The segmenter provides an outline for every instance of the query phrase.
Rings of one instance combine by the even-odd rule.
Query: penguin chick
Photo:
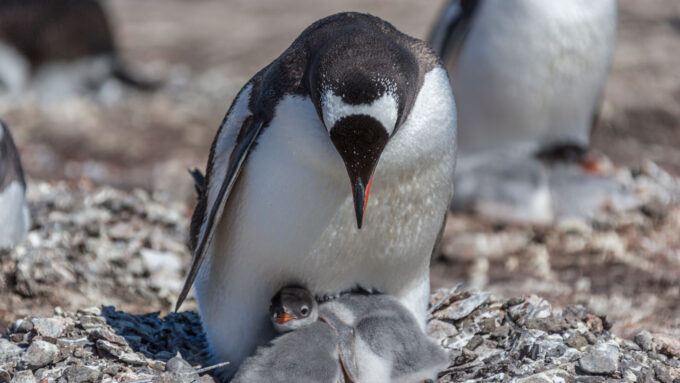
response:
[[[255,354],[243,362],[232,383],[259,382],[287,383],[292,382],[336,383],[346,381],[341,367],[338,349],[338,336],[334,329],[326,323],[318,320],[318,305],[308,289],[295,287],[281,289],[272,299],[270,309],[272,324],[282,335],[275,339],[266,347],[260,347]]]
[[[234,381],[306,381],[299,372],[303,370],[316,376],[353,382],[407,382],[412,383],[436,378],[438,373],[448,366],[448,357],[444,350],[427,336],[420,328],[414,316],[394,298],[384,295],[345,294],[336,300],[319,305],[307,288],[294,286],[281,289],[272,299],[270,309],[272,323],[278,331],[285,334],[275,339],[269,347],[259,349],[256,355],[246,360]],[[286,372],[282,368],[289,365],[294,367]],[[338,380],[313,380],[321,382]],[[332,364],[329,358],[334,358]]]
[[[270,307],[270,313],[273,325],[279,333],[285,333],[303,327],[310,325],[318,320],[318,304],[309,290],[301,287],[287,287],[280,290],[272,299]]]
[[[320,306],[320,317],[336,328],[350,327],[355,335],[353,349],[355,368],[350,360],[352,356],[344,353],[345,347],[341,347],[344,364],[356,369],[355,377],[357,382],[381,382],[408,383],[426,381],[430,379],[436,380],[438,373],[444,370],[449,364],[447,353],[421,329],[414,315],[393,297],[381,294],[367,295],[348,294]],[[340,339],[341,345],[344,339],[341,335]]]

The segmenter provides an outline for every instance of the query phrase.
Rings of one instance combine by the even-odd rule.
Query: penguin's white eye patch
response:
[[[362,104],[354,105],[345,103],[340,96],[335,95],[331,90],[327,90],[321,97],[321,106],[324,123],[329,132],[338,120],[351,115],[368,115],[381,123],[389,135],[393,133],[398,117],[398,103],[395,95],[389,92],[384,93],[381,97],[376,99],[371,104]]]
[[[309,314],[309,310],[307,306],[303,306],[300,311],[303,316],[307,316]]]

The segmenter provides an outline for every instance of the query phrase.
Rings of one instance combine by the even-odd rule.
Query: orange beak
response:
[[[295,319],[295,316],[292,315],[287,313],[283,313],[281,314],[275,314],[273,319],[275,323],[280,324],[284,324],[291,320]]]

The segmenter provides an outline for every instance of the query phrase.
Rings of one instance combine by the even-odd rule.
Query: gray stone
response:
[[[106,320],[103,318],[99,316],[91,315],[85,315],[79,319],[82,327],[86,329],[86,330],[95,328],[100,327],[106,324]]]
[[[78,313],[86,315],[91,315],[96,316],[101,315],[101,311],[99,307],[95,306],[87,308],[79,309],[78,308]]]
[[[97,327],[88,332],[89,338],[95,341],[101,339],[108,341],[115,344],[121,345],[125,345],[127,344],[124,338],[116,334],[112,331],[107,328]]]
[[[558,369],[554,369],[532,375],[522,378],[517,379],[514,383],[550,383],[559,382],[568,383],[575,382],[575,379],[566,371]]]
[[[653,348],[653,342],[651,334],[647,331],[643,331],[639,333],[634,337],[635,344],[636,343],[642,350],[647,351],[651,351]]]
[[[123,352],[120,348],[105,340],[100,339],[96,341],[96,347],[98,351],[106,356],[117,358],[120,358]]]
[[[660,363],[654,363],[653,369],[655,374],[656,379],[663,383],[673,383],[673,378],[670,373],[669,368]]]
[[[618,346],[612,343],[603,343],[595,346],[585,353],[582,356],[579,360],[579,367],[584,371],[591,374],[602,374],[606,375],[614,373],[618,368],[619,358],[620,352]]]
[[[30,370],[23,370],[25,371],[20,371],[16,373],[13,377],[11,381],[11,383],[33,383],[37,382],[33,374]]]
[[[137,353],[130,352],[126,352],[121,355],[120,354],[119,360],[126,363],[133,365],[146,365],[147,363],[145,358],[144,357]]]
[[[468,316],[477,308],[485,303],[489,299],[490,293],[486,292],[473,295],[463,300],[456,302],[449,307],[441,311],[438,315],[438,317],[454,320],[459,320]]]
[[[22,363],[31,369],[36,369],[47,365],[54,362],[59,353],[58,347],[51,343],[41,340],[37,340],[30,345],[21,359]]]
[[[586,338],[580,334],[576,332],[573,332],[566,340],[566,344],[571,347],[576,348],[574,349],[580,350],[589,344]]]
[[[9,340],[4,338],[0,338],[0,364],[5,363],[10,363],[18,361],[24,351],[22,348],[16,345]]]
[[[64,375],[69,383],[97,382],[101,375],[100,371],[96,368],[85,366],[70,366],[65,369]]]
[[[442,321],[437,319],[433,319],[428,322],[426,329],[427,334],[433,338],[440,342],[445,339],[455,335],[459,332],[454,325],[448,322]]]
[[[38,334],[42,336],[56,339],[61,335],[66,325],[63,319],[51,318],[34,318],[32,321],[34,329]]]
[[[169,360],[166,364],[166,371],[174,373],[178,373],[193,372],[192,366],[187,362],[179,354]]]
[[[61,381],[61,383],[65,383],[66,378],[63,377],[66,366],[64,365],[58,365],[53,368],[40,368],[34,372],[35,377],[38,381],[49,382],[56,382]]]

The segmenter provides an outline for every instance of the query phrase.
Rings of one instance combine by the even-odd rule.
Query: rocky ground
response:
[[[168,312],[179,292],[190,258],[185,243],[188,227],[188,212],[185,206],[155,199],[140,190],[129,193],[107,187],[94,187],[90,182],[81,180],[77,182],[41,183],[29,183],[29,198],[32,202],[33,227],[25,244],[0,254],[0,325],[3,329],[18,317],[29,315],[47,315],[60,305],[66,311],[94,305],[115,305],[120,309],[137,313],[156,311]],[[189,298],[186,309],[194,308],[193,300]]]
[[[606,318],[595,315],[582,306],[568,306],[561,310],[553,310],[548,302],[536,296],[503,300],[486,293],[472,293],[455,289],[433,292],[428,332],[449,351],[451,365],[440,374],[439,382],[599,382],[612,381],[680,383],[680,339],[642,331],[632,341],[619,338],[608,331],[610,324]],[[198,315],[188,312],[160,317],[156,314],[132,315],[104,305],[68,312],[58,309],[50,316],[31,316],[15,321],[0,339],[0,382],[212,382],[211,372],[215,366],[200,367],[205,355],[205,344]]]
[[[440,258],[433,267],[433,284],[451,287],[450,279],[464,281],[468,287],[480,287],[491,292],[471,293],[466,289],[435,291],[429,332],[450,349],[452,364],[440,381],[568,381],[602,381],[611,380],[672,382],[680,377],[680,299],[680,238],[680,213],[675,179],[650,163],[634,171],[622,168],[641,201],[638,208],[625,212],[611,212],[590,220],[574,220],[550,227],[488,224],[469,216],[450,216]],[[77,381],[136,381],[158,375],[157,381],[194,381],[206,355],[198,315],[190,311],[167,315],[178,294],[190,259],[185,243],[189,210],[184,204],[173,203],[140,190],[127,192],[81,180],[73,182],[31,182],[28,187],[34,224],[26,243],[0,255],[0,327],[6,328],[0,341],[0,381]],[[195,310],[195,301],[190,296],[183,309]],[[189,364],[173,358],[178,351]]]
[[[560,306],[579,303],[600,314],[605,314],[612,320],[614,333],[630,338],[642,329],[654,329],[680,336],[680,205],[680,183],[649,161],[636,168],[618,168],[611,176],[619,179],[623,188],[638,199],[636,208],[623,211],[604,211],[588,219],[581,218],[565,219],[554,225],[537,225],[503,224],[485,221],[473,215],[453,215],[449,217],[441,248],[441,257],[433,265],[432,278],[434,286],[447,286],[451,280],[466,281],[470,286],[490,291],[507,298],[520,294],[538,294]]]

